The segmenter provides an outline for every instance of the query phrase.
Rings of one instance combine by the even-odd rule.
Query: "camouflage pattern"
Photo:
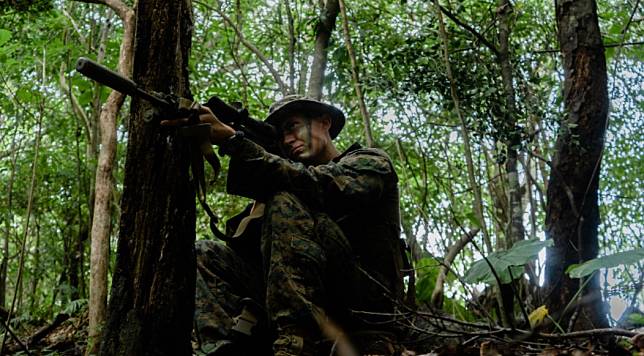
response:
[[[233,319],[241,312],[241,300],[246,297],[256,300],[263,300],[263,280],[261,271],[258,267],[244,260],[229,247],[222,243],[208,240],[196,241],[197,271],[195,325],[202,341],[212,341],[222,339],[232,339],[230,331],[234,323]]]
[[[249,296],[265,307],[270,329],[276,331],[273,349],[275,355],[313,355],[317,342],[323,338],[320,328],[330,322],[347,330],[374,329],[373,322],[382,322],[384,317],[365,317],[350,311],[394,312],[396,301],[403,296],[402,261],[400,250],[397,178],[389,158],[381,150],[353,147],[329,164],[308,167],[267,153],[249,140],[242,140],[231,152],[228,182],[228,193],[245,196],[267,204],[258,241],[260,257],[242,258],[253,245],[253,228],[228,246],[213,241],[202,241],[197,244],[198,262],[196,328],[203,339],[217,340],[229,338],[233,319],[240,311],[240,299]]]

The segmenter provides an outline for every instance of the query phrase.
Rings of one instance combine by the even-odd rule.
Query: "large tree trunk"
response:
[[[106,327],[99,352],[103,355],[189,355],[191,351],[190,339],[194,304],[195,263],[194,259],[195,213],[194,191],[189,180],[188,168],[189,164],[188,143],[172,130],[160,128],[157,121],[145,122],[154,114],[148,102],[133,99],[129,128],[129,140],[126,161],[119,240]],[[133,73],[133,79],[149,90],[170,92],[189,97],[188,78],[188,63],[192,25],[190,0],[148,0],[138,2]]]
[[[547,237],[554,240],[554,247],[548,249],[546,264],[546,289],[548,293],[547,303],[551,313],[562,313],[582,284],[582,280],[569,278],[565,271],[571,265],[597,257],[599,216],[598,201],[598,186],[604,134],[606,129],[608,105],[606,63],[594,0],[558,0],[556,4],[556,15],[565,76],[564,83],[565,117],[561,122],[554,154],[547,193],[546,230]],[[601,300],[598,276],[596,273],[587,284],[579,300],[566,310],[565,314],[575,312],[570,320],[578,320],[577,326],[571,325],[567,327],[577,329],[607,326],[605,309]]]

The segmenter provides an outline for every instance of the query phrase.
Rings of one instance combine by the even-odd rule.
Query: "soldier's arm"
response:
[[[300,163],[287,160],[267,152],[250,141],[243,139],[228,150],[231,157],[227,187],[229,193],[264,201],[278,191],[287,191],[291,192],[307,203],[317,206],[342,210],[348,210],[378,201],[386,185],[396,183],[396,175],[387,156],[372,150],[360,150],[343,158],[340,162],[311,167],[307,167]]]

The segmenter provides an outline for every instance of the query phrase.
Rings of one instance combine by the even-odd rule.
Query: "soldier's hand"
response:
[[[228,138],[235,134],[235,130],[231,127],[221,122],[212,112],[208,107],[197,104],[197,110],[199,121],[202,124],[206,123],[211,125],[210,132],[210,139],[211,143],[218,145],[225,141]],[[191,124],[190,118],[178,118],[180,119],[163,120],[159,123],[163,126],[183,126]]]

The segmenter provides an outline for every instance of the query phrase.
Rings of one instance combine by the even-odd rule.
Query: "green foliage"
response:
[[[88,303],[88,299],[77,299],[69,302],[65,308],[63,309],[62,313],[70,315],[74,315],[76,314],[83,309],[87,307]]]
[[[487,256],[487,261],[483,259],[475,261],[466,273],[463,280],[468,283],[477,283],[481,282],[492,285],[498,282],[490,268],[490,264],[502,284],[506,284],[511,282],[512,278],[517,279],[523,275],[523,266],[536,258],[538,254],[544,247],[548,247],[554,245],[552,240],[541,241],[539,240],[525,240],[515,243],[513,247],[506,251],[500,251],[494,252]]]
[[[421,259],[415,263],[416,279],[416,300],[421,303],[430,303],[431,297],[436,285],[436,281],[440,270],[441,263],[435,258],[430,258],[426,257]],[[465,307],[463,300],[446,297],[444,295],[442,309],[451,314],[463,320],[475,320],[474,314]],[[446,284],[450,284],[454,282],[455,278],[452,273],[448,273],[446,279]]]
[[[640,313],[633,313],[628,315],[628,321],[633,325],[636,327],[639,327],[644,326],[644,315]]]
[[[644,248],[621,252],[589,260],[581,264],[576,264],[570,265],[565,272],[572,278],[581,278],[587,276],[600,269],[605,268],[611,268],[623,265],[632,265],[644,260]]]
[[[520,136],[519,178],[523,195],[526,236],[543,237],[545,195],[550,170],[539,157],[550,161],[563,107],[561,69],[552,3],[534,0],[514,1],[510,47],[517,111],[507,113],[498,57],[468,30],[446,17],[450,60],[465,128],[470,131],[476,188],[481,190],[484,208],[482,222],[473,210],[473,189],[468,182],[463,137],[446,72],[433,2],[411,1],[359,0],[346,5],[362,88],[377,144],[392,157],[400,180],[403,232],[417,241],[425,254],[440,255],[471,227],[487,227],[493,247],[504,245],[507,220],[505,158],[505,139]],[[104,64],[115,69],[123,28],[107,6],[70,1],[20,1],[3,2],[0,6],[0,176],[0,247],[8,241],[8,252],[7,298],[21,296],[15,315],[45,318],[66,309],[80,307],[87,294],[88,256],[87,233],[96,159],[90,137],[96,133],[71,107],[72,96],[91,123],[98,116],[100,102],[110,93],[75,73],[72,66],[79,55],[96,58],[101,47],[105,50]],[[601,252],[641,251],[644,164],[641,156],[644,128],[644,92],[642,88],[644,45],[608,47],[609,92],[612,104],[601,170]],[[217,94],[227,101],[241,101],[255,118],[263,118],[271,102],[282,95],[267,68],[216,11],[215,0],[194,2],[194,33],[189,67],[191,91],[198,101]],[[315,1],[289,1],[295,41],[289,39],[289,21],[283,1],[224,1],[222,10],[239,28],[245,39],[259,49],[295,92],[305,93],[319,9]],[[340,106],[347,114],[347,126],[337,141],[340,149],[364,138],[364,128],[354,89],[349,57],[339,19],[330,44],[324,98]],[[462,318],[472,317],[464,306],[471,294],[453,278],[463,274],[467,283],[496,283],[486,262],[477,258],[474,250],[466,247],[451,265],[443,309]],[[643,42],[644,28],[636,20],[624,31],[633,10],[632,3],[603,0],[597,2],[605,44]],[[440,2],[493,45],[499,45],[495,2],[465,1]],[[523,276],[523,265],[550,243],[531,240],[517,243],[510,251],[485,250],[489,260],[503,281]],[[113,249],[118,235],[118,209],[127,140],[127,106],[119,118],[112,242]],[[225,179],[218,179],[207,199],[225,221],[249,201],[225,195]],[[439,265],[433,258],[418,261],[417,300],[428,301],[435,285]],[[643,272],[641,264],[605,270],[605,278],[624,290],[633,285],[630,274]],[[26,227],[27,200],[35,154],[35,137],[40,117],[43,121],[30,224]],[[15,285],[23,235],[28,238],[22,289]],[[211,238],[204,213],[198,214],[198,238]],[[610,261],[600,258],[592,262],[608,268]],[[502,122],[509,116],[517,120],[515,127]],[[594,269],[590,264],[576,267],[575,271]],[[104,44],[100,36],[110,20]],[[60,78],[65,78],[68,88],[61,87]],[[77,273],[78,285],[69,280]],[[289,78],[292,60],[294,76]]]
[[[435,287],[436,281],[440,268],[440,263],[433,258],[423,258],[415,263],[416,279],[416,299],[420,302],[429,302]]]
[[[4,12],[8,12],[14,10],[20,12],[41,12],[51,10],[53,7],[53,0],[4,0],[0,5],[0,15]]]
[[[4,29],[0,29],[0,46],[4,45],[11,37],[11,31]]]

